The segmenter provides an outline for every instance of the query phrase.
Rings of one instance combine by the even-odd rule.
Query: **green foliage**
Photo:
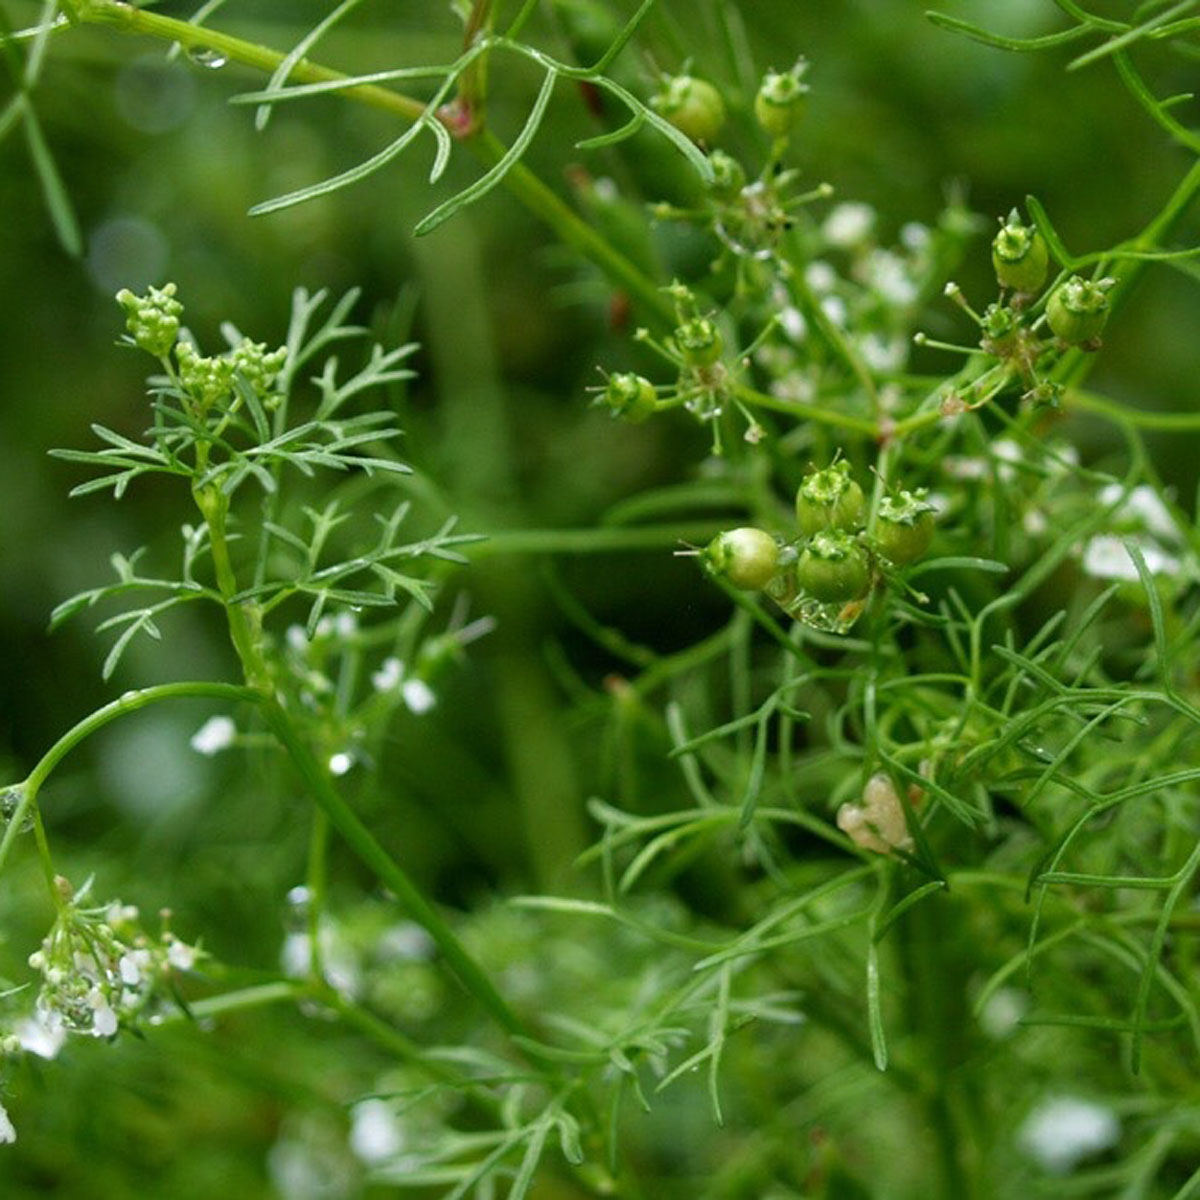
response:
[[[312,151],[248,208],[262,223],[313,220],[312,252],[341,244],[337,221],[361,221],[363,289],[296,288],[278,349],[222,324],[223,350],[187,326],[172,282],[121,288],[127,345],[155,360],[146,407],[107,397],[69,412],[100,444],[54,455],[89,474],[71,496],[118,501],[145,545],[108,555],[115,578],[56,604],[52,627],[94,608],[111,643],[99,674],[128,688],[75,711],[46,748],[14,748],[0,811],[1,946],[0,1179],[13,1197],[82,1186],[53,1151],[84,1126],[99,1060],[181,1096],[169,1126],[110,1097],[122,1138],[88,1142],[95,1196],[210,1194],[221,1176],[230,1195],[507,1197],[975,1197],[1075,1193],[1183,1200],[1197,1189],[1199,1027],[1195,893],[1200,861],[1200,553],[1186,463],[1156,433],[1191,443],[1200,415],[1152,398],[1153,356],[1122,340],[1151,335],[1168,280],[1195,323],[1197,139],[1171,79],[1195,55],[1196,3],[1032,4],[948,15],[880,5],[880,32],[962,89],[971,142],[1009,148],[974,100],[1018,54],[1064,89],[1106,71],[1085,104],[1042,114],[1074,146],[1115,103],[1140,139],[1171,151],[1112,192],[1101,228],[1084,187],[1055,175],[1053,144],[985,200],[953,187],[938,211],[834,198],[854,159],[895,152],[835,128],[839,67],[816,17],[787,4],[474,0],[384,26],[354,0],[243,35],[236,6],[209,4],[190,20],[109,0],[50,1],[0,29],[13,94],[0,105],[0,136],[22,129],[48,226],[77,253],[80,223],[55,159],[51,73],[108,69],[66,60],[69,45],[125,52],[127,32],[178,46],[201,68],[236,64],[268,78],[231,98],[267,138],[323,130],[352,166]],[[71,796],[68,755],[82,795],[119,767],[123,729],[192,703],[201,726],[167,733],[165,763],[199,762],[191,807],[139,760],[104,807]],[[258,1115],[244,1143],[222,1132],[187,1173],[153,1179],[123,1144],[175,1153],[221,1123],[201,1095],[236,1090]],[[399,256],[424,271],[420,295],[392,295]],[[207,150],[226,182],[251,169],[229,144]],[[500,187],[540,226],[535,236],[501,213]],[[428,133],[429,181],[399,175]],[[483,270],[479,231],[496,219],[495,275]],[[285,237],[271,279],[302,274]],[[179,281],[202,331],[214,312]],[[138,911],[179,912],[153,933]]]

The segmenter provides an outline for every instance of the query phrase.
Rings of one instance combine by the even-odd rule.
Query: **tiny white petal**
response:
[[[931,233],[928,227],[918,222],[909,222],[902,226],[900,233],[900,241],[908,250],[916,252],[925,249],[931,240]]]
[[[379,692],[386,692],[391,691],[398,687],[403,677],[404,671],[404,664],[399,658],[392,656],[385,659],[378,670],[373,673],[371,677],[372,686]]]
[[[14,1034],[23,1050],[46,1059],[54,1059],[66,1040],[66,1032],[59,1021],[53,1025],[35,1015],[21,1020],[14,1029]]]
[[[827,295],[820,302],[820,306],[823,312],[834,325],[844,327],[847,321],[848,311],[844,301],[836,295]]]
[[[1019,1133],[1019,1140],[1026,1153],[1048,1171],[1064,1174],[1072,1170],[1079,1160],[1115,1145],[1120,1136],[1120,1123],[1115,1113],[1105,1105],[1075,1097],[1064,1096],[1047,1099],[1028,1116]]]
[[[178,940],[173,940],[168,944],[167,953],[167,961],[174,968],[185,971],[189,971],[194,967],[197,956],[197,951],[195,947]]]
[[[116,1033],[118,1028],[118,1018],[116,1013],[106,1001],[103,1006],[96,1009],[93,1018],[93,1033],[98,1037],[109,1037]]]
[[[836,246],[852,246],[860,243],[870,236],[875,222],[875,212],[869,205],[859,202],[847,202],[836,205],[826,219],[822,227],[822,231],[827,241]]]
[[[1137,518],[1149,532],[1174,540],[1179,539],[1179,530],[1173,518],[1156,491],[1151,486],[1141,485],[1131,491],[1118,511],[1118,516]],[[1115,483],[1104,486],[1099,493],[1099,500],[1102,505],[1110,505],[1118,501],[1123,491],[1123,485]]]
[[[396,1115],[389,1104],[381,1099],[369,1099],[356,1104],[352,1112],[349,1138],[351,1149],[359,1159],[368,1164],[377,1164],[392,1158],[402,1150],[404,1145],[403,1129]]]
[[[293,651],[304,652],[308,646],[308,637],[303,626],[295,624],[288,627],[285,637],[288,645]]]
[[[141,970],[138,962],[131,953],[126,953],[119,961],[119,971],[122,983],[129,987],[136,987],[141,979]]]
[[[334,623],[334,629],[338,636],[346,640],[351,637],[357,632],[358,624],[355,614],[348,612],[338,613]]]
[[[781,310],[779,314],[781,327],[788,338],[795,343],[799,343],[804,340],[807,330],[807,323],[803,315],[798,308],[788,305]]]
[[[1115,535],[1097,535],[1089,540],[1084,550],[1082,566],[1085,572],[1097,578],[1135,581],[1139,579],[1137,568],[1123,540]],[[1178,560],[1165,552],[1155,543],[1147,539],[1140,539],[1137,543],[1150,574],[1172,575],[1178,572],[1180,565]]]
[[[0,1144],[10,1144],[16,1141],[16,1131],[4,1107],[0,1104]]]
[[[405,705],[415,714],[420,715],[432,709],[436,703],[436,695],[424,681],[419,679],[410,679],[402,685],[402,694]]]
[[[212,756],[232,745],[236,737],[236,727],[234,722],[229,716],[213,716],[193,736],[190,743],[193,750],[207,756]]]
[[[338,752],[331,756],[328,764],[331,774],[338,776],[344,775],[352,768],[354,761],[353,756],[346,752]]]
[[[810,288],[817,293],[830,291],[835,285],[837,278],[836,272],[830,264],[820,260],[816,260],[809,264],[805,270],[805,279]]]

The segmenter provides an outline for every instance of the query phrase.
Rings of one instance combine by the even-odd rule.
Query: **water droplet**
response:
[[[0,792],[0,824],[7,825],[14,817],[24,797],[23,789],[18,786],[6,788]],[[23,833],[32,830],[34,823],[33,807],[31,805],[23,817],[19,831]]]
[[[224,66],[228,60],[225,54],[210,47],[196,46],[187,51],[189,59],[195,64],[203,68],[215,70]]]

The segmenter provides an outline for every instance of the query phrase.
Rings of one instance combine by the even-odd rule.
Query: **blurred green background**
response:
[[[355,315],[383,338],[420,340],[419,378],[401,395],[406,458],[431,477],[468,531],[591,526],[613,502],[692,473],[705,445],[684,419],[630,429],[589,408],[586,387],[629,355],[625,331],[611,328],[611,290],[502,190],[421,241],[410,232],[419,217],[480,169],[465,153],[431,190],[428,143],[359,186],[275,216],[248,218],[250,205],[341,170],[396,135],[386,116],[332,100],[281,108],[262,134],[230,97],[263,81],[242,68],[203,69],[147,41],[91,27],[56,36],[34,100],[86,237],[80,261],[59,249],[19,132],[0,143],[0,484],[6,521],[0,554],[0,760],[16,780],[64,728],[125,688],[173,678],[224,678],[233,664],[219,628],[199,620],[170,622],[164,644],[139,642],[108,685],[99,679],[107,643],[92,635],[89,613],[48,636],[47,613],[67,594],[105,579],[112,550],[171,554],[187,507],[155,483],[117,502],[65,496],[81,476],[46,451],[90,444],[92,420],[135,435],[145,422],[144,359],[114,344],[122,328],[113,292],[174,279],[202,344],[216,346],[220,320],[274,346],[282,339],[292,288],[364,289]],[[812,102],[796,155],[806,178],[876,207],[884,242],[907,221],[931,222],[954,191],[989,222],[1034,192],[1074,252],[1101,247],[1134,233],[1159,207],[1189,163],[1101,64],[1067,75],[1067,52],[1008,55],[934,28],[913,0],[757,0],[739,6],[758,69],[811,59]],[[557,561],[503,555],[483,558],[450,585],[500,621],[428,716],[398,726],[385,770],[392,792],[376,816],[409,868],[446,903],[471,907],[498,893],[554,885],[588,835],[581,802],[596,787],[597,753],[586,724],[566,715],[561,663],[594,688],[620,666],[595,648],[553,596],[563,586],[597,619],[658,650],[683,647],[716,626],[724,601],[694,586],[694,568],[660,553]],[[337,1106],[361,1086],[362,1051],[332,1029],[298,1016],[249,1014],[207,1038],[185,1031],[114,1047],[72,1046],[59,1063],[18,1072],[18,1146],[0,1151],[0,1194],[9,1197],[266,1197],[287,1171],[267,1168],[308,1106]],[[191,755],[185,744],[209,710],[197,705],[151,711],[113,728],[74,756],[42,797],[51,839],[73,879],[96,873],[98,894],[175,910],[177,929],[240,968],[273,970],[284,923],[283,895],[303,874],[304,839],[284,794],[230,762]],[[1194,408],[1199,310],[1194,280],[1163,267],[1150,271],[1107,339],[1093,385],[1122,402],[1159,409]],[[462,35],[447,3],[365,4],[323,42],[314,58],[353,71],[448,60]],[[645,86],[692,55],[697,71],[730,85],[706,3],[661,0],[627,67]],[[571,148],[598,128],[578,93],[562,87],[526,162],[563,196],[573,164],[605,175],[609,161]],[[0,956],[15,979],[49,918],[24,859],[0,888]],[[262,43],[288,49],[331,4],[232,2],[214,22]],[[1052,0],[944,0],[945,11],[1016,36],[1062,28]],[[495,67],[490,115],[502,136],[516,132],[538,79],[510,59]],[[1161,96],[1194,84],[1197,60],[1162,48],[1138,60]],[[1186,499],[1197,486],[1196,455],[1178,437],[1153,443],[1160,470]],[[748,99],[733,83],[731,148],[755,146]],[[986,295],[988,266],[983,243],[958,278],[968,295]],[[515,795],[539,795],[539,825],[523,827]],[[12,26],[31,22],[37,6],[0,0]],[[275,1041],[303,1047],[303,1064],[280,1060]],[[1200,213],[1179,229],[1179,244],[1195,243]],[[1195,100],[1174,112],[1195,123]]]

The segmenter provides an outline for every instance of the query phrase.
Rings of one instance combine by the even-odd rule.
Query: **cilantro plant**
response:
[[[920,21],[927,44],[1055,60],[1074,78],[1103,70],[1176,174],[1161,195],[1134,178],[1121,229],[1085,245],[1036,177],[984,214],[965,184],[947,188],[941,212],[890,214],[840,192],[852,131],[817,163],[807,151],[832,70],[804,46],[808,13],[713,0],[691,7],[660,0],[458,0],[387,66],[359,40],[360,66],[335,71],[320,54],[367,6],[347,0],[271,47],[238,29],[251,14],[216,0],[187,18],[115,0],[49,0],[4,26],[12,93],[0,110],[0,134],[22,133],[59,242],[78,253],[81,226],[38,110],[48,62],[80,38],[119,54],[133,35],[209,69],[245,67],[265,78],[233,97],[259,129],[309,103],[365,107],[390,122],[383,146],[253,204],[260,219],[401,178],[405,197],[434,190],[411,232],[449,237],[507,192],[542,229],[563,302],[603,314],[603,330],[568,346],[571,501],[528,484],[551,438],[508,447],[506,418],[525,406],[478,344],[487,289],[397,304],[388,321],[351,325],[371,297],[296,288],[275,350],[226,321],[219,350],[185,324],[186,278],[118,291],[127,348],[153,360],[139,428],[94,415],[91,444],[54,453],[82,475],[75,497],[175,495],[189,510],[171,544],[112,554],[113,578],[59,603],[53,627],[99,612],[103,679],[128,685],[13,774],[3,793],[0,863],[8,913],[46,913],[40,944],[4,944],[0,1130],[14,1195],[34,1195],[39,1169],[20,1158],[57,1081],[218,1038],[215,1069],[180,1055],[177,1078],[272,1095],[271,1126],[237,1156],[245,1194],[690,1197],[1200,1195],[1196,879],[1200,866],[1200,621],[1195,510],[1160,433],[1195,438],[1200,415],[1103,379],[1109,346],[1155,278],[1185,284],[1193,317],[1200,140],[1169,80],[1196,56],[1197,4],[1044,1],[1024,35],[993,31],[985,2]],[[246,913],[245,956],[214,915],[215,876],[173,879],[181,900],[147,921],[163,884],[66,848],[48,786],[70,755],[141,711],[200,701],[204,713],[177,753],[247,764],[239,821],[258,838],[243,865],[270,894],[270,910]],[[199,611],[216,616],[230,668],[146,683],[141,652]],[[439,432],[413,391],[422,306],[450,420]],[[116,1170],[96,1196],[163,1186]],[[641,616],[658,602],[668,615],[649,633]],[[588,492],[605,467],[618,495]],[[567,103],[585,131],[563,136]]]

